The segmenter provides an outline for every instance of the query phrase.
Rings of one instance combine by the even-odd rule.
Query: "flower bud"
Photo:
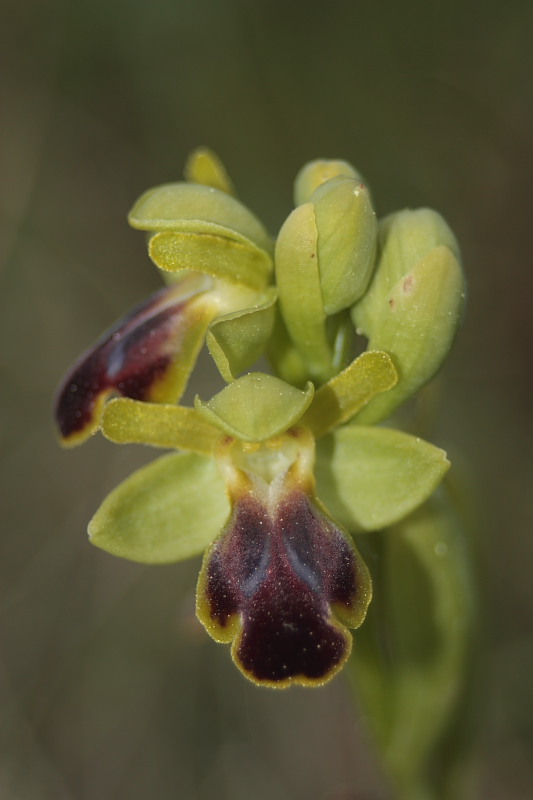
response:
[[[439,369],[451,345],[460,320],[465,294],[465,284],[460,264],[457,242],[447,224],[437,213],[427,209],[414,211],[406,210],[389,216],[380,223],[380,255],[372,283],[364,298],[352,309],[352,317],[358,333],[368,336],[370,349],[384,350],[392,357],[400,377],[397,385],[388,392],[373,399],[357,417],[358,422],[373,423],[386,417],[401,403],[427,382]]]
[[[187,182],[209,186],[231,195],[236,195],[235,190],[232,182],[223,164],[215,153],[208,148],[201,147],[194,150],[189,156],[185,164],[184,175]]]
[[[339,176],[324,183],[314,192],[311,198],[314,208],[318,237],[318,264],[324,308],[328,316],[353,305],[366,291],[373,270],[377,231],[376,218],[367,188],[355,178]]]
[[[307,163],[301,168],[296,177],[294,184],[294,200],[295,206],[308,202],[316,189],[331,178],[342,176],[354,178],[358,181],[362,180],[361,176],[349,162],[342,160],[317,159]]]

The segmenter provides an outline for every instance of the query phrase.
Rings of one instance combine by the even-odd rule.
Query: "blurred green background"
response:
[[[62,373],[83,348],[128,307],[159,284],[139,234],[127,228],[124,215],[146,187],[179,178],[186,154],[199,143],[209,145],[223,158],[242,196],[275,232],[290,209],[293,174],[306,160],[320,156],[348,158],[367,176],[380,215],[400,207],[427,205],[442,211],[461,241],[470,289],[467,317],[445,372],[436,441],[471,469],[478,502],[487,646],[479,798],[519,800],[533,795],[533,657],[532,504],[533,275],[530,256],[533,117],[533,5],[529,2],[307,2],[272,0],[2,1],[2,109],[0,281],[2,520],[0,638],[0,797],[10,800],[94,800],[162,798],[285,800],[365,800],[388,796],[365,730],[351,708],[342,676],[322,690],[275,693],[250,686],[231,665],[228,650],[211,642],[194,618],[194,588],[199,562],[157,568],[125,563],[89,547],[85,524],[109,488],[155,454],[135,447],[119,448],[97,438],[75,452],[58,449],[51,420],[52,397]]]

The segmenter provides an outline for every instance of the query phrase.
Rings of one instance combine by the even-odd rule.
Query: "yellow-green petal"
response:
[[[398,377],[392,359],[383,351],[367,351],[354,360],[349,366],[331,379],[316,392],[309,408],[302,419],[302,423],[311,429],[317,439],[336,427],[347,421],[365,406],[374,396],[391,388],[397,383]]]
[[[377,237],[377,222],[368,191],[364,185],[352,178],[340,176],[326,182],[315,191],[311,198],[314,207],[318,239],[318,264],[324,309],[328,316],[351,306],[364,294],[372,274]]]
[[[150,239],[148,251],[151,258],[159,268],[169,272],[191,270],[200,272],[257,289],[263,289],[267,283],[272,268],[272,261],[269,255],[250,241],[239,241],[223,236],[210,233],[195,233],[168,231],[154,234]]]
[[[149,564],[175,562],[200,554],[218,534],[229,516],[230,508],[223,481],[214,460],[200,455],[185,453],[164,456],[134,473],[107,496],[91,521],[88,529],[90,540],[93,544],[114,555],[131,560]]]
[[[230,435],[247,442],[261,442],[279,435],[294,425],[302,416],[311,402],[315,390],[310,382],[305,391],[301,391],[279,379],[263,373],[251,373],[236,380],[205,403],[196,398],[195,405],[205,416],[208,421]]]
[[[189,156],[186,162],[184,170],[184,176],[188,182],[209,186],[231,195],[235,195],[235,191],[231,180],[223,164],[216,154],[208,148],[201,147],[194,150]]]
[[[130,443],[138,443],[165,448],[180,449],[205,454],[211,454],[221,432],[208,423],[196,409],[176,405],[156,404],[124,398],[117,398],[108,402],[105,408],[101,425],[102,433],[113,442],[121,444]]]
[[[253,365],[263,354],[271,336],[275,319],[275,305],[277,297],[276,289],[272,288],[265,293],[264,301],[256,306],[231,313],[219,318],[213,322],[208,330],[206,340],[210,352],[223,378],[228,383],[232,381],[241,373]]]
[[[248,208],[225,192],[212,187],[189,183],[180,182],[162,185],[149,190],[140,197],[131,210],[128,219],[131,226],[138,229],[150,231],[181,230],[188,232],[215,232],[221,228],[227,231],[227,236],[244,237],[267,251],[271,248],[271,240],[263,225]]]
[[[416,437],[393,429],[352,425],[339,428],[317,444],[317,494],[333,517],[353,532],[378,530],[394,523],[410,513],[430,496],[450,466],[444,451]]]

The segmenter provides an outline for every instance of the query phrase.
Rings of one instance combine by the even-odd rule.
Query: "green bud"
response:
[[[231,180],[223,164],[214,152],[207,148],[201,147],[194,150],[189,156],[185,165],[184,173],[185,179],[189,182],[209,186],[231,195],[235,195],[235,190]]]
[[[370,349],[384,350],[392,357],[400,377],[398,384],[387,393],[373,399],[357,418],[357,422],[372,423],[385,418],[400,404],[433,377],[441,365],[450,348],[461,317],[465,294],[464,278],[458,259],[458,246],[452,232],[439,214],[423,208],[417,211],[402,211],[388,217],[380,223],[380,255],[372,283],[364,298],[352,309],[352,317],[358,333],[367,336]]]
[[[318,159],[307,163],[301,168],[296,177],[294,185],[294,200],[295,206],[301,205],[309,200],[316,189],[331,178],[341,176],[354,178],[358,181],[362,180],[361,176],[350,163],[343,160]]]
[[[373,268],[377,226],[367,189],[353,178],[338,176],[327,181],[316,189],[310,201],[298,206],[289,216],[280,230],[275,249],[276,275],[282,314],[291,339],[299,350],[313,380],[320,382],[326,381],[342,367],[335,359],[335,338],[342,320],[338,317],[329,324],[328,318],[351,306],[366,290]]]
[[[326,329],[326,316],[323,305],[317,254],[318,250],[318,235],[314,210],[312,203],[306,203],[293,210],[281,228],[276,242],[275,257],[276,281],[279,293],[280,308],[288,334],[300,354],[309,375],[314,381],[321,383],[327,381],[335,372],[333,361],[334,354]]]
[[[318,237],[318,264],[323,302],[326,314],[330,315],[349,307],[362,297],[367,288],[373,270],[377,231],[377,222],[368,191],[364,185],[354,178],[338,176],[324,183],[314,192],[311,198],[314,208]]]
[[[423,208],[415,210],[405,209],[391,214],[379,221],[378,236],[379,259],[373,281],[364,299],[357,308],[357,316],[363,320],[379,313],[380,307],[388,301],[388,295],[396,283],[414,266],[434,248],[440,245],[446,246],[459,261],[460,256],[458,243],[452,231],[441,215],[430,209]]]

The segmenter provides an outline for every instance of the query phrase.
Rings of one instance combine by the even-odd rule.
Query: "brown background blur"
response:
[[[446,369],[439,425],[433,440],[467,458],[477,487],[485,581],[484,604],[489,639],[480,798],[517,800],[533,796],[533,718],[532,353],[533,5],[529,2],[299,2],[259,0],[76,0],[2,0],[1,214],[0,267],[1,418],[0,797],[7,800],[96,800],[162,798],[245,800],[343,800],[381,797],[381,778],[370,747],[349,706],[342,677],[323,690],[276,693],[252,687],[232,668],[227,648],[213,644],[193,618],[194,588],[199,562],[156,568],[126,563],[91,548],[85,537],[86,523],[108,489],[155,454],[135,447],[119,448],[96,438],[77,451],[60,451],[51,422],[51,404],[57,382],[74,357],[131,304],[159,285],[140,234],[129,229],[124,218],[134,199],[149,186],[179,178],[187,152],[207,143],[222,156],[242,196],[275,232],[290,208],[293,175],[305,161],[319,156],[348,158],[367,176],[380,215],[400,207],[428,205],[443,212],[461,241],[470,290],[466,321]]]

